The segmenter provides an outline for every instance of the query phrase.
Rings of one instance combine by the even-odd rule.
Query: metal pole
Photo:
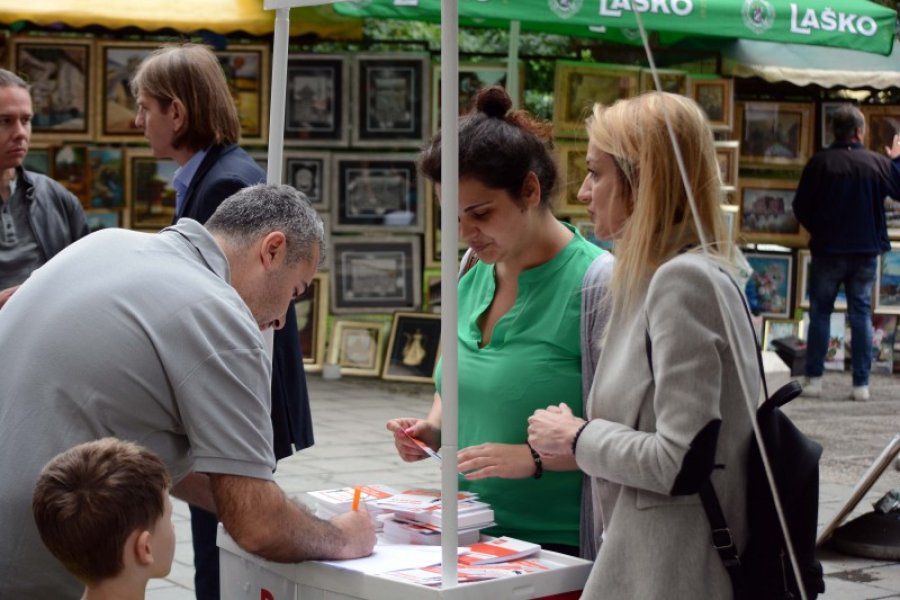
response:
[[[269,139],[267,165],[267,184],[278,184],[282,182],[282,163],[284,131],[287,63],[290,12],[290,8],[277,8],[275,16],[270,101],[269,130]]]
[[[442,364],[442,428],[442,584],[444,588],[457,586],[458,507],[456,499],[458,494],[457,454],[458,448],[458,351],[457,343],[458,199],[458,60],[458,0],[442,0],[441,27],[441,104],[444,108],[442,116],[441,167],[441,314]]]
[[[510,33],[507,63],[507,89],[509,94],[512,99],[512,109],[519,109],[520,101],[519,95],[520,89],[518,59],[521,23],[518,21],[510,21]]]

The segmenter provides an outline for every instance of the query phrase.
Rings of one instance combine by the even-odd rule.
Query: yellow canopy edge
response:
[[[0,0],[0,22],[8,24],[23,20],[32,22],[42,27],[60,23],[73,28],[97,26],[113,29],[136,27],[149,32],[169,28],[186,33],[203,30],[226,34],[242,31],[257,37],[273,33],[275,12],[263,9],[263,0],[155,0],[151,2],[139,2],[131,0],[31,0],[24,2]],[[362,20],[336,15],[331,4],[291,9],[290,36],[299,36],[312,33],[324,38],[339,40],[362,39]]]

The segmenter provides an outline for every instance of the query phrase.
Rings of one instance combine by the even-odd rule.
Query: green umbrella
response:
[[[640,12],[646,29],[657,34],[661,43],[671,43],[686,37],[716,37],[839,47],[886,55],[891,53],[897,17],[896,11],[864,0],[649,0],[459,0],[459,25],[506,28],[512,20],[520,22],[523,30],[562,34],[580,37],[598,37],[620,41],[630,39],[639,44],[633,10]],[[351,0],[334,5],[336,12],[349,16],[440,22],[441,0]]]

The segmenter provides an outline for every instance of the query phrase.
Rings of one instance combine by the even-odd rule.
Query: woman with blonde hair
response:
[[[593,510],[602,523],[602,543],[582,598],[731,598],[730,578],[712,542],[711,530],[697,491],[710,477],[740,551],[746,538],[746,465],[751,426],[740,381],[744,379],[755,402],[760,385],[754,337],[741,291],[731,274],[732,241],[727,238],[720,208],[720,182],[712,135],[701,110],[692,100],[673,94],[653,92],[608,106],[596,105],[589,120],[588,173],[578,195],[587,204],[598,238],[614,238],[616,262],[606,299],[612,310],[592,390],[585,407],[587,420],[577,417],[563,404],[536,411],[529,421],[529,443],[543,456],[574,456],[579,468],[592,477]],[[674,145],[680,149],[685,178],[681,173]]]

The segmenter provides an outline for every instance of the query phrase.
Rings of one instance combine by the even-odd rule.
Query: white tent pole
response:
[[[521,24],[520,21],[510,21],[509,40],[507,63],[507,70],[506,87],[512,100],[512,107],[514,110],[519,108],[520,102],[519,93],[520,89],[518,60]]]
[[[271,82],[267,169],[267,184],[278,184],[282,182],[282,160],[284,132],[287,62],[290,12],[290,8],[277,8],[275,17]]]
[[[442,446],[442,584],[444,588],[457,586],[458,515],[456,498],[458,493],[457,453],[458,449],[458,368],[457,324],[458,222],[458,101],[458,0],[441,0],[441,105],[444,109],[442,116],[441,159],[441,274],[442,406],[441,434]]]

